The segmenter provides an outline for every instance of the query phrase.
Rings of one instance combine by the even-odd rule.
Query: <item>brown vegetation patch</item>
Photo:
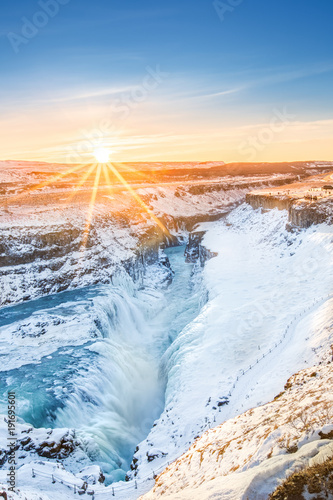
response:
[[[308,493],[315,496],[312,498],[315,500],[323,498],[326,499],[333,499],[333,458],[331,458],[324,462],[324,463],[305,468],[304,470],[295,473],[290,476],[269,496],[269,500],[305,500],[304,494]]]

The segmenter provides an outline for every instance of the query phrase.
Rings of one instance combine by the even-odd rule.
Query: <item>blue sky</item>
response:
[[[220,0],[220,7],[227,6],[223,21],[211,1],[197,0],[174,1],[80,0],[50,0],[59,12],[54,16],[38,17],[43,1],[13,0],[1,6],[1,115],[0,130],[5,132],[5,144],[0,146],[0,157],[65,159],[69,148],[76,150],[82,139],[82,130],[95,130],[105,118],[112,123],[113,132],[103,132],[105,144],[113,148],[118,159],[208,159],[247,160],[240,154],[239,144],[269,124],[275,110],[287,108],[294,120],[256,155],[258,160],[280,159],[283,144],[287,159],[307,158],[329,159],[332,135],[333,105],[332,94],[333,74],[332,33],[333,3],[329,0]],[[136,89],[141,88],[147,74],[147,67],[169,73],[140,102],[131,98]],[[23,34],[27,19],[36,25],[36,19],[46,26],[36,27],[32,38],[14,38]],[[123,117],[109,109],[125,101],[130,110]],[[309,149],[309,138],[316,143]]]

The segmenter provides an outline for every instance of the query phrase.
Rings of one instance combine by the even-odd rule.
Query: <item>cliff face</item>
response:
[[[101,192],[95,206],[94,216],[84,250],[82,250],[89,198],[80,200],[75,204],[62,207],[60,197],[67,195],[59,187],[59,193],[55,189],[48,197],[47,192],[27,196],[18,203],[16,199],[3,209],[0,230],[0,307],[22,301],[79,287],[110,283],[122,268],[136,281],[143,279],[146,265],[157,264],[166,274],[166,280],[171,278],[170,272],[160,259],[159,248],[186,241],[189,234],[199,222],[219,219],[228,211],[244,199],[246,193],[255,187],[283,181],[267,177],[258,179],[229,179],[217,182],[192,185],[151,186],[138,189],[138,194],[147,206],[159,219],[168,231],[164,232],[148,214],[140,208],[128,191],[115,191],[112,196]],[[211,256],[205,248],[199,245],[196,251],[201,264]],[[190,238],[191,253],[197,240]]]
[[[297,197],[287,194],[283,191],[279,192],[268,192],[267,189],[264,193],[260,192],[251,192],[246,195],[246,202],[248,203],[255,209],[261,208],[266,209],[272,209],[276,208],[280,210],[288,210],[289,216],[289,225],[302,228],[307,228],[314,224],[319,224],[323,223],[332,224],[333,220],[333,198],[331,197],[326,198],[313,201],[303,198],[298,199]]]
[[[171,273],[161,260],[160,247],[167,239],[162,230],[151,225],[129,225],[123,229],[119,223],[115,224],[111,220],[103,219],[92,225],[86,244],[86,248],[82,250],[82,229],[76,228],[70,222],[51,226],[36,226],[4,229],[1,234],[0,245],[0,306],[33,299],[43,295],[52,294],[79,287],[112,282],[113,277],[123,268],[136,282],[143,278],[147,265],[158,264],[166,274],[166,279],[171,277]]]
[[[21,165],[9,162],[2,162],[0,176],[0,306],[35,298],[42,295],[60,292],[72,288],[110,282],[121,266],[135,279],[141,279],[146,264],[157,263],[159,256],[159,247],[187,241],[188,236],[199,223],[218,220],[244,200],[247,193],[255,189],[280,189],[280,185],[287,185],[299,178],[307,178],[315,170],[326,171],[333,166],[319,164],[275,165],[242,165],[226,167],[220,164],[175,166],[170,170],[167,165],[153,169],[147,165],[147,178],[141,170],[123,171],[128,182],[134,182],[133,188],[146,207],[142,208],[131,192],[115,181],[112,185],[102,183],[99,187],[94,207],[94,211],[84,252],[82,246],[90,208],[92,189],[91,179],[78,189],[79,174],[66,175],[65,182],[55,181],[64,174],[61,166],[27,164]],[[190,236],[187,258],[197,260],[201,263],[212,255],[201,245],[197,236]],[[275,198],[270,200],[248,194],[248,200],[255,208],[259,206],[289,208],[288,201]],[[148,213],[154,213],[170,233],[164,233]]]
[[[309,227],[313,224],[319,224],[324,223],[333,224],[333,202],[332,198],[327,200],[320,201],[313,203],[294,203],[289,209],[289,220],[292,225],[299,227],[305,228]]]
[[[293,200],[285,196],[274,195],[255,193],[251,192],[246,195],[246,202],[248,203],[255,209],[261,208],[266,209],[272,209],[277,208],[280,210],[289,210],[293,202]]]
[[[189,239],[185,251],[185,259],[186,263],[200,263],[201,266],[203,266],[205,262],[211,258],[215,257],[217,254],[214,252],[212,252],[202,245],[202,241],[206,231],[198,231],[189,234]]]

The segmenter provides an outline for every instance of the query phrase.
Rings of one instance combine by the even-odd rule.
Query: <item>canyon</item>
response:
[[[274,429],[265,428],[273,449],[261,443],[262,435],[250,434],[253,442],[260,442],[263,451],[254,456],[249,441],[236,464],[222,451],[230,425],[241,440],[266,411],[265,405],[282,391],[287,378],[321,362],[320,375],[310,380],[314,391],[325,391],[330,377],[329,352],[332,341],[330,306],[332,288],[331,195],[316,200],[303,198],[309,191],[329,184],[333,163],[324,162],[285,164],[234,164],[212,163],[118,165],[127,186],[114,179],[105,179],[98,189],[88,236],[83,249],[82,240],[91,203],[93,179],[81,184],[78,174],[63,175],[69,166],[3,162],[1,185],[1,228],[0,255],[2,367],[0,412],[5,415],[5,394],[13,386],[20,395],[17,450],[20,490],[13,498],[64,498],[72,498],[75,488],[98,498],[136,498],[147,493],[146,498],[196,498],[211,498],[224,488],[213,463],[218,452],[230,499],[246,498],[252,468],[264,463],[265,453],[282,460],[279,472],[271,482],[271,492],[288,472],[281,456],[286,448],[274,448]],[[2,416],[0,430],[0,480],[4,482],[8,454],[5,445],[6,422]],[[291,390],[281,400],[286,407],[301,396]],[[196,451],[203,450],[206,471],[202,477]],[[308,433],[298,436],[297,449],[309,444]],[[315,419],[310,432],[330,432],[328,421],[315,430]],[[310,455],[330,443],[325,441],[311,448]],[[198,486],[202,483],[213,491],[204,493]],[[261,495],[249,498],[267,498],[268,488]],[[158,226],[150,213],[162,222]]]

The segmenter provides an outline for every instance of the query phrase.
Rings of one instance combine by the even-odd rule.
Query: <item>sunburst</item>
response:
[[[87,243],[88,239],[95,206],[96,198],[99,185],[102,166],[99,164],[96,169],[95,179],[94,182],[89,208],[87,215],[83,238],[83,242],[82,244],[83,248],[86,248]]]
[[[110,176],[111,173],[126,189],[137,203],[163,232],[166,235],[170,237],[170,233],[164,225],[126,180],[120,172],[116,165],[110,162],[109,157],[112,152],[104,147],[94,151],[94,155],[98,161],[90,165],[76,165],[71,167],[65,171],[21,193],[11,196],[6,199],[6,204],[16,201],[34,192],[56,183],[70,175],[79,172],[83,170],[82,175],[76,184],[70,196],[66,199],[65,206],[68,206],[73,199],[78,193],[83,185],[86,183],[90,176],[95,175],[94,181],[83,233],[81,249],[85,250],[87,245],[88,240],[94,215],[96,200],[102,172],[110,194],[113,195],[112,186],[112,182]],[[133,172],[140,175],[138,171],[125,165],[121,165],[121,169]]]
[[[94,151],[94,155],[98,163],[105,164],[103,163],[108,163],[110,160],[111,150],[107,149],[109,148],[101,147],[103,148],[99,148]]]
[[[86,182],[96,169],[97,165],[98,164],[93,164],[87,171],[83,173],[82,177],[76,185],[73,191],[66,201],[66,206],[68,206],[72,200],[76,195],[79,191],[80,189]]]
[[[118,179],[129,192],[133,197],[136,201],[144,210],[150,217],[160,228],[165,234],[169,235],[169,232],[160,220],[156,217],[152,211],[135,191],[124,178],[113,164],[110,163],[106,165],[110,170]]]

